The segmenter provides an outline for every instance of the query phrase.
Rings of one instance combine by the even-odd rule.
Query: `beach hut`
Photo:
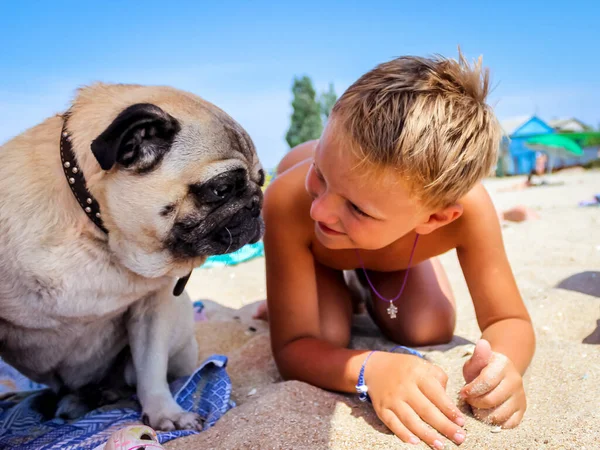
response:
[[[509,118],[500,122],[504,135],[501,145],[500,154],[497,170],[497,175],[501,176],[508,175],[529,174],[535,167],[535,163],[536,153],[526,146],[525,142],[530,138],[538,135],[555,133],[555,129],[537,116],[524,116]]]
[[[561,119],[555,119],[548,121],[548,124],[554,128],[558,132],[583,132],[592,131],[592,128],[586,124],[575,118],[563,118]]]
[[[582,154],[577,156],[564,154],[556,158],[554,162],[554,168],[568,167],[576,165],[585,164],[595,160],[600,159],[600,139],[596,137],[598,133],[594,131],[592,127],[581,121],[576,118],[564,118],[560,119],[555,119],[548,122],[555,130],[558,133],[572,137],[582,148]]]

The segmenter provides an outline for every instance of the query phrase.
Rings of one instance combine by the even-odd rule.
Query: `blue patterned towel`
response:
[[[139,403],[133,399],[123,401],[116,405],[104,406],[88,413],[77,421],[67,421],[56,418],[48,420],[44,418],[44,400],[48,394],[47,390],[32,390],[40,387],[25,378],[9,366],[0,359],[0,389],[7,386],[14,390],[12,386],[29,391],[0,396],[0,449],[30,450],[71,449],[91,450],[106,442],[110,435],[125,426],[141,423],[141,413]],[[204,429],[211,428],[223,414],[236,405],[230,400],[231,382],[226,371],[227,357],[220,355],[214,355],[209,358],[189,377],[175,381],[169,385],[176,401],[184,410],[197,412],[205,421]],[[158,437],[161,444],[173,439],[197,433],[197,431],[182,430],[169,432],[159,432]]]

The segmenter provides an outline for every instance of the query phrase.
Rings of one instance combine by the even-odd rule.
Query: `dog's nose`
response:
[[[253,196],[250,203],[247,208],[251,210],[251,212],[252,216],[256,218],[260,215],[261,211],[262,202],[260,197],[258,195],[254,195],[256,196]]]
[[[258,185],[261,187],[263,187],[265,182],[265,173],[263,169],[260,169],[258,173],[259,177]]]

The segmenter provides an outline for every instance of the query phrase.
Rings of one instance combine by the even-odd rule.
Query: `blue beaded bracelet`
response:
[[[372,355],[377,350],[373,350],[368,354],[363,363],[360,370],[357,384],[355,387],[358,394],[359,400],[363,402],[371,400],[368,394],[368,388],[365,383],[364,374],[367,362]],[[390,352],[392,352],[397,349],[401,348],[410,354],[423,358],[425,357],[419,352],[413,349],[403,346],[399,345],[391,349]]]

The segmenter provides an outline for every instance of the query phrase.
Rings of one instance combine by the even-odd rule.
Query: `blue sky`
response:
[[[458,44],[469,59],[483,55],[484,64],[490,68],[495,88],[489,99],[500,119],[536,113],[544,119],[574,116],[596,127],[600,124],[600,39],[596,22],[600,14],[600,2],[586,1],[551,6],[550,1],[509,1],[497,2],[486,10],[485,2],[327,1],[284,2],[122,1],[83,2],[73,1],[30,2],[25,0],[0,3],[0,143],[66,107],[77,87],[94,81],[166,84],[191,91],[222,107],[249,131],[265,167],[273,167],[288,148],[284,139],[291,112],[291,85],[294,75],[309,75],[320,92],[332,81],[338,94],[363,73],[379,63],[405,54],[456,56]]]

